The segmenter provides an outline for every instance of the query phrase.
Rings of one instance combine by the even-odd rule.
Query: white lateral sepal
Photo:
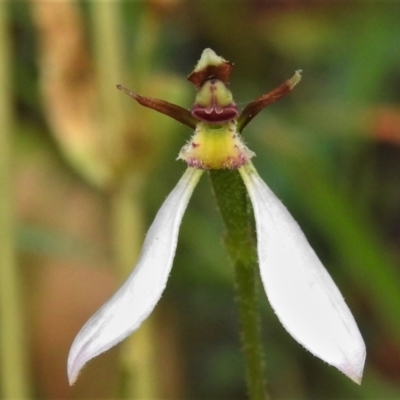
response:
[[[72,345],[68,360],[68,375],[70,384],[74,383],[80,370],[88,361],[117,344],[138,328],[154,309],[164,290],[170,273],[176,248],[180,224],[192,193],[203,171],[189,167],[176,186],[164,202],[148,232],[137,264],[133,271],[121,287],[88,321],[79,332]]]
[[[257,233],[259,265],[263,284],[270,303],[282,324],[295,340],[316,356],[337,368],[357,383],[361,382],[366,354],[365,345],[356,323],[339,290],[315,253],[298,225],[285,207],[259,176],[250,162],[239,170],[246,186],[254,209]]]

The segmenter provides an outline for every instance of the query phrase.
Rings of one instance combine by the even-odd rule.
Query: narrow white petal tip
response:
[[[107,338],[103,339],[103,348],[100,349],[99,343],[96,343],[95,333],[96,335],[95,324],[90,322],[99,314],[97,312],[80,331],[74,341],[71,347],[68,358],[67,369],[68,381],[70,386],[74,385],[83,367],[91,360],[114,345],[107,342]],[[89,326],[92,326],[92,330],[90,330]],[[101,336],[100,331],[97,336]],[[96,347],[91,344],[94,343]],[[117,341],[123,340],[121,339]]]
[[[183,215],[193,191],[203,171],[189,168],[164,202],[147,234],[138,262],[132,273],[121,287],[89,320],[79,332],[72,345],[68,359],[68,377],[70,385],[74,384],[80,371],[87,362],[119,343],[137,329],[150,314],[161,297],[166,285],[171,269],[176,248],[179,230]]]
[[[75,383],[78,377],[79,373],[79,371],[70,371],[72,372],[68,372],[68,381],[70,386],[73,386]]]
[[[358,343],[359,350],[354,354],[352,358],[349,358],[345,361],[336,367],[341,371],[346,375],[346,376],[359,385],[361,385],[363,375],[366,356],[366,352],[364,342],[360,342],[362,343]]]
[[[84,360],[83,360],[78,357],[80,356],[72,358],[70,353],[68,361],[68,381],[70,386],[74,385],[78,377],[79,373],[83,367],[89,360],[90,359]]]

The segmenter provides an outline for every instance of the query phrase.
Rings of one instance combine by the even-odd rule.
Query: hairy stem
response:
[[[245,360],[246,375],[249,398],[253,400],[265,400],[269,398],[265,387],[265,379],[264,362],[260,337],[259,313],[258,313],[256,276],[257,270],[257,259],[254,232],[249,202],[246,190],[238,171],[224,170],[213,170],[210,174],[216,199],[226,227],[225,244],[235,269],[235,279],[237,299],[241,329],[242,348]]]

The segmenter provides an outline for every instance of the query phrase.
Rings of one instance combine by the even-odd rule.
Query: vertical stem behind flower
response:
[[[6,9],[9,5],[5,2],[0,2],[0,46],[2,53],[0,60],[0,369],[1,373],[0,382],[1,391],[0,397],[6,399],[20,399],[29,398],[29,388],[26,359],[27,355],[23,324],[23,315],[21,303],[21,284],[16,263],[14,242],[15,236],[13,224],[13,206],[11,176],[11,168],[12,106],[11,91],[10,38],[7,33],[7,22]]]
[[[265,400],[269,398],[265,388],[265,378],[264,363],[260,335],[260,329],[258,309],[256,277],[257,273],[257,260],[255,239],[251,221],[250,207],[245,187],[238,171],[224,170],[215,170],[210,172],[214,192],[227,230],[225,238],[226,247],[235,267],[235,274],[237,299],[241,328],[241,337],[245,361],[248,391],[250,400]]]
[[[115,89],[115,85],[123,80],[126,75],[123,60],[123,46],[122,23],[121,17],[122,11],[120,2],[94,2],[91,7],[92,15],[94,53],[95,68],[97,75],[101,98],[101,104],[103,112],[101,120],[99,124],[102,128],[100,132],[108,159],[117,162],[124,155],[124,151],[126,144],[123,139],[124,127],[127,115],[126,111],[127,105],[120,93]]]

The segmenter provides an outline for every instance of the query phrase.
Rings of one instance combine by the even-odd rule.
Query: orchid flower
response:
[[[160,299],[166,285],[174,259],[180,224],[193,191],[204,170],[223,169],[237,169],[242,177],[253,207],[256,224],[258,260],[263,285],[270,304],[284,327],[293,338],[313,354],[341,371],[354,381],[360,384],[366,355],[365,345],[356,323],[340,292],[290,213],[259,176],[251,162],[254,153],[247,148],[239,133],[263,108],[289,93],[300,80],[300,71],[276,89],[254,100],[239,114],[231,93],[227,87],[232,65],[209,49],[205,49],[194,71],[188,78],[198,89],[195,104],[190,111],[164,101],[140,96],[123,87],[118,86],[141,104],[165,114],[193,128],[195,133],[181,151],[178,158],[186,162],[188,167],[180,180],[164,202],[148,232],[137,265],[120,289],[91,317],[78,334],[72,345],[68,360],[69,383],[73,384],[83,366],[90,360],[120,342],[137,329],[153,310]]]

